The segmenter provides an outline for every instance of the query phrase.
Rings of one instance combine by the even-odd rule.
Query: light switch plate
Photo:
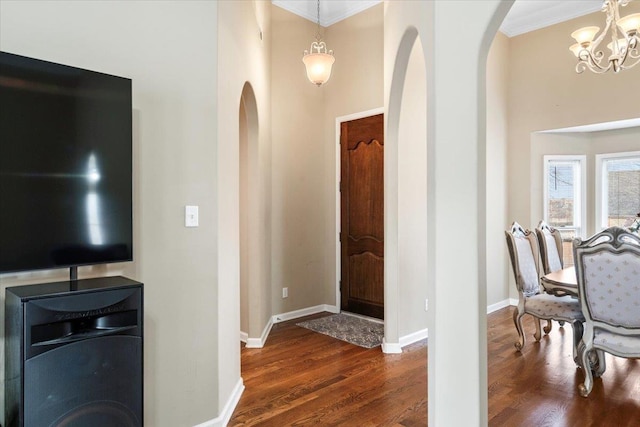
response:
[[[198,227],[198,206],[191,206],[187,205],[186,207],[185,205],[185,227]]]

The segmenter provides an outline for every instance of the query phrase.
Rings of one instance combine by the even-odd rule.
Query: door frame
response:
[[[336,118],[336,128],[335,135],[336,139],[335,148],[335,180],[334,184],[335,200],[335,223],[336,227],[335,240],[335,252],[336,256],[335,260],[336,272],[335,282],[336,296],[336,306],[337,312],[341,312],[341,295],[340,291],[341,269],[341,244],[340,240],[341,224],[341,196],[340,192],[341,168],[341,155],[340,146],[341,124],[343,122],[364,118],[385,113],[384,107],[375,108],[375,109],[354,113],[349,115],[341,116]]]

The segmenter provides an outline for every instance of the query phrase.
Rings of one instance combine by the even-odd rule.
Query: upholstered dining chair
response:
[[[584,241],[576,238],[573,242],[573,250],[577,276],[579,297],[585,318],[584,334],[578,348],[580,364],[583,368],[585,376],[584,383],[578,386],[581,395],[587,397],[593,388],[593,376],[600,377],[606,370],[604,352],[627,358],[640,358],[640,237],[622,228],[613,227],[605,230]],[[596,363],[590,363],[596,355]]]
[[[545,275],[555,271],[561,270],[563,267],[563,248],[561,235],[559,230],[550,226],[544,221],[540,221],[538,225],[535,229],[535,232],[538,242],[540,248],[541,262],[543,269]]]
[[[524,346],[525,340],[522,324],[522,317],[527,313],[535,318],[536,331],[534,337],[538,342],[541,338],[540,319],[563,321],[571,323],[573,330],[574,361],[578,362],[577,355],[577,346],[582,336],[584,317],[578,300],[569,296],[556,296],[542,292],[538,267],[538,244],[534,235],[530,230],[525,230],[515,221],[509,230],[505,231],[506,239],[519,297],[518,305],[514,311],[513,318],[518,334],[518,340],[514,345],[519,352]],[[549,332],[545,327],[545,333]]]

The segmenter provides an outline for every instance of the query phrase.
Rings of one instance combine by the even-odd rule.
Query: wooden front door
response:
[[[384,319],[384,278],[383,175],[383,114],[373,116],[341,123],[340,149],[341,153],[341,181],[340,185],[341,197],[341,310]]]

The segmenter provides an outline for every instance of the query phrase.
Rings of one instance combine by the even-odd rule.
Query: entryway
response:
[[[340,222],[341,270],[340,285],[341,299],[340,304],[341,310],[382,319],[384,318],[384,181],[383,170],[384,146],[384,121],[383,114],[377,114],[372,116],[346,121],[340,123]]]

